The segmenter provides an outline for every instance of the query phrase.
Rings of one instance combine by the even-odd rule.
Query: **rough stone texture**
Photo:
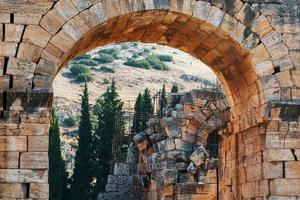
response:
[[[246,174],[255,163],[261,166],[275,163],[280,164],[299,161],[299,126],[299,111],[300,89],[299,72],[300,62],[299,35],[300,29],[298,0],[253,0],[183,1],[159,0],[151,1],[145,0],[97,1],[66,0],[16,1],[2,0],[0,4],[0,112],[0,136],[26,137],[26,146],[19,140],[0,139],[9,143],[0,146],[4,158],[0,157],[0,164],[4,168],[18,168],[20,164],[17,157],[27,150],[28,135],[46,135],[46,129],[49,123],[49,114],[52,93],[51,87],[54,76],[68,60],[92,48],[115,42],[133,41],[154,42],[181,49],[203,61],[214,70],[221,81],[231,110],[231,119],[225,132],[227,141],[221,149],[222,164],[221,193],[228,199],[295,199],[299,190],[299,178],[289,179],[280,176],[281,172],[264,176],[259,180],[248,181],[246,177],[259,177]],[[1,180],[0,199],[25,199],[23,192],[28,190],[29,185],[18,184],[8,185]],[[37,71],[27,71],[26,64],[10,69],[9,61],[15,57],[36,64],[43,58],[53,64],[41,66]],[[29,110],[28,116],[36,119],[28,124],[21,123],[19,116]],[[205,141],[206,130],[201,130],[195,141],[200,145]],[[290,163],[289,170],[282,173],[294,176],[297,167]],[[35,112],[47,110],[46,121],[38,121],[44,114]],[[255,192],[260,185],[270,192]],[[178,110],[177,115],[186,117],[190,114]],[[177,140],[177,146],[186,147],[187,143]],[[277,126],[270,127],[269,121],[277,121]],[[70,27],[77,28],[77,33],[70,32]],[[151,186],[151,190],[155,191],[161,185]],[[177,195],[181,198],[193,198],[188,195]],[[183,134],[186,140],[192,140],[190,136]],[[24,70],[29,73],[20,77]],[[283,186],[290,184],[290,190]],[[277,155],[284,155],[280,159]],[[257,159],[257,154],[262,159]],[[25,32],[21,31],[23,26]]]

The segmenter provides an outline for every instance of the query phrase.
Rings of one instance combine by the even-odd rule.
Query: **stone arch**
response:
[[[284,34],[293,32],[290,27],[292,21],[281,21],[270,14],[264,15],[249,1],[231,0],[227,1],[163,0],[58,0],[59,1],[21,2],[4,1],[0,2],[0,56],[0,67],[3,74],[0,78],[1,117],[0,124],[1,138],[7,145],[1,146],[3,154],[15,162],[6,159],[2,165],[4,169],[12,167],[23,169],[47,169],[47,134],[49,126],[49,110],[52,94],[52,82],[62,65],[75,56],[97,46],[117,42],[132,41],[155,42],[181,49],[200,59],[210,66],[221,80],[231,107],[232,117],[228,128],[230,133],[236,133],[223,142],[223,151],[229,155],[225,162],[229,164],[225,170],[226,184],[239,186],[225,191],[228,199],[237,199],[272,195],[285,196],[298,195],[299,187],[289,191],[278,190],[281,186],[290,180],[271,180],[273,176],[265,176],[255,174],[247,175],[247,182],[243,179],[239,179],[240,173],[253,169],[249,162],[245,163],[239,156],[249,156],[253,153],[270,153],[265,163],[271,165],[270,161],[281,162],[294,159],[295,153],[295,144],[289,143],[283,146],[279,141],[278,146],[268,143],[268,138],[278,139],[279,136],[273,133],[279,131],[279,122],[284,121],[292,121],[296,123],[280,129],[289,132],[289,127],[296,128],[298,114],[288,118],[284,117],[298,108],[300,90],[299,71],[299,46],[291,44],[297,39],[284,37]],[[46,184],[38,184],[33,181],[2,179],[6,182],[17,182],[15,190],[20,190],[18,198],[24,197],[22,190],[23,184],[28,182],[32,184],[30,198],[46,198]],[[267,194],[253,194],[256,183],[268,185],[272,183],[272,191]],[[277,153],[285,152],[290,156],[284,160],[277,157]],[[252,148],[254,138],[259,141],[259,147]],[[252,149],[240,154],[236,153],[247,147]],[[295,22],[296,33],[300,25]],[[34,190],[45,191],[38,195]],[[256,167],[261,169],[263,164],[259,163]],[[22,170],[13,173],[26,173]],[[42,160],[42,164],[34,166]],[[274,178],[284,178],[279,175]],[[43,183],[47,182],[43,176]]]

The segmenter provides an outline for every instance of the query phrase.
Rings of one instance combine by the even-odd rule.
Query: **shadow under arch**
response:
[[[241,119],[245,119],[239,130],[244,130],[257,124],[264,120],[259,106],[264,103],[262,87],[259,79],[251,62],[251,56],[249,52],[237,42],[236,36],[229,35],[225,30],[236,28],[228,25],[218,26],[223,16],[219,19],[215,17],[210,23],[191,15],[172,11],[160,10],[148,10],[125,14],[108,19],[96,27],[86,32],[61,58],[58,65],[58,72],[68,61],[81,54],[97,47],[113,43],[130,42],[140,41],[146,43],[155,43],[168,46],[179,49],[189,54],[202,61],[214,71],[221,83],[223,87],[231,108],[232,120],[238,123]],[[247,29],[241,29],[241,33],[235,33],[239,35],[242,42],[252,32]],[[217,17],[219,13],[214,13]],[[53,44],[57,41],[52,40]],[[250,120],[254,118],[258,120]]]

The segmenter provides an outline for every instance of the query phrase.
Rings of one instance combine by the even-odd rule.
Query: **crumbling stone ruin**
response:
[[[224,129],[229,121],[229,109],[222,93],[202,90],[194,90],[184,95],[174,95],[170,100],[171,105],[163,111],[165,116],[161,119],[157,118],[150,119],[147,124],[148,128],[144,131],[135,135],[128,152],[127,163],[116,163],[114,169],[114,175],[108,177],[108,183],[106,187],[106,192],[99,195],[99,200],[106,199],[150,199],[148,200],[173,199],[179,200],[188,199],[208,199],[213,200],[217,199],[217,170],[219,163],[218,158],[210,157],[209,152],[206,148],[209,135]],[[138,198],[132,198],[134,194],[139,194]],[[216,146],[220,141],[215,141]]]
[[[300,127],[299,123],[300,97],[300,48],[299,35],[300,29],[298,0],[145,0],[41,0],[37,1],[15,0],[1,0],[0,6],[0,199],[48,199],[48,134],[53,93],[52,88],[53,80],[66,63],[75,57],[93,48],[116,42],[138,41],[156,43],[180,49],[201,60],[215,72],[223,87],[231,112],[230,120],[220,146],[220,196],[225,200],[247,200],[251,199],[284,200],[298,199],[300,195]]]

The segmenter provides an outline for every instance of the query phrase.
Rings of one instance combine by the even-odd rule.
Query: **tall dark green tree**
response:
[[[150,91],[147,87],[144,91],[143,96],[143,108],[144,118],[142,122],[142,130],[145,130],[147,126],[146,125],[146,124],[153,114],[154,112],[154,107],[153,105],[151,96]]]
[[[79,128],[78,133],[79,138],[78,139],[78,148],[76,152],[74,170],[72,178],[71,188],[71,192],[70,196],[72,200],[86,200],[91,199],[92,165],[91,159],[92,157],[92,150],[91,146],[92,142],[92,127],[90,119],[90,115],[89,108],[90,110],[89,101],[89,97],[87,84],[85,84],[83,93],[82,97],[81,108],[81,112]]]
[[[167,96],[166,91],[165,84],[164,82],[163,87],[161,93],[160,102],[160,106],[161,110],[167,106]]]
[[[58,119],[56,115],[55,111],[53,111],[52,114],[51,126],[49,132],[49,187],[49,199],[52,200],[63,200],[67,199],[67,181],[68,175],[66,171],[66,167],[65,162],[62,157],[61,150],[60,129]]]
[[[97,101],[97,105],[98,125],[95,131],[93,139],[94,161],[94,175],[96,180],[96,184],[93,191],[93,195],[97,196],[96,195],[100,192],[105,190],[105,186],[107,181],[107,177],[109,174],[110,161],[112,160],[112,145],[115,133],[120,133],[121,135],[124,131],[124,125],[123,121],[117,122],[115,118],[122,119],[122,112],[123,102],[119,99],[119,95],[118,95],[115,81],[113,80],[111,84],[106,91],[102,96],[102,98]],[[116,123],[120,123],[117,127]]]
[[[173,84],[171,91],[171,93],[178,93],[179,89],[178,84]]]
[[[143,97],[141,93],[140,92],[136,100],[136,102],[134,108],[134,117],[132,129],[132,132],[138,133],[142,131],[143,129],[142,130],[143,113]]]

